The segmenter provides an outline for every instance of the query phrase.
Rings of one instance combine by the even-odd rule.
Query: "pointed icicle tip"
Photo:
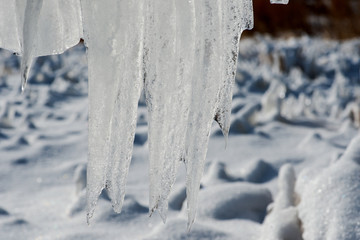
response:
[[[106,192],[107,192],[109,197],[111,200],[112,207],[115,213],[120,214],[122,210],[122,208],[124,201],[124,194],[117,198],[115,193],[115,195],[114,196],[112,185],[110,181],[108,180],[107,179],[105,186]]]
[[[222,120],[222,117],[220,113],[216,113],[214,117],[214,120],[218,123],[219,127],[221,130],[224,137],[225,143],[225,150],[227,147],[229,131],[229,126],[227,126],[227,123],[225,127],[224,124]]]
[[[21,73],[21,94],[23,94],[26,88],[28,77],[29,71],[29,69],[30,71],[29,66],[23,66],[25,67],[20,67],[22,68]]]
[[[187,224],[187,232],[190,233],[192,227],[195,219],[190,220],[190,218]]]
[[[93,215],[93,211],[91,211],[87,213],[87,218],[86,216],[87,220],[86,218],[87,222],[87,225],[90,226],[90,219],[91,219]]]
[[[161,218],[164,224],[166,223],[167,218],[167,214],[162,211],[158,210],[159,215]]]
[[[113,210],[118,214],[120,214],[122,210],[122,203],[113,202],[112,205]]]
[[[93,214],[94,214],[98,199],[101,193],[104,188],[104,186],[100,186],[99,190],[97,191],[90,191],[89,188],[89,182],[87,183],[88,185],[86,191],[87,207],[86,205],[87,219],[87,224],[90,225],[90,220],[93,216]]]
[[[223,132],[225,144],[225,149],[227,149],[228,143],[228,130],[227,132]]]

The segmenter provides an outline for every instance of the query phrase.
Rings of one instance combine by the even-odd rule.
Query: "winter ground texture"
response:
[[[353,240],[360,239],[360,139],[357,132],[360,122],[360,40],[351,40],[340,42],[305,37],[279,40],[263,37],[257,37],[241,41],[233,102],[230,135],[226,149],[220,129],[214,124],[207,157],[206,168],[202,181],[196,220],[190,233],[186,231],[186,216],[185,170],[182,166],[169,201],[168,221],[164,225],[157,213],[148,218],[148,194],[149,184],[148,169],[147,112],[144,99],[140,99],[134,150],[127,186],[127,192],[122,214],[113,213],[107,192],[103,192],[90,227],[86,225],[85,200],[87,150],[87,66],[84,47],[79,45],[59,55],[38,58],[33,68],[28,88],[23,95],[19,94],[19,58],[4,50],[0,50],[0,239],[247,239],[310,239],[344,239]]]

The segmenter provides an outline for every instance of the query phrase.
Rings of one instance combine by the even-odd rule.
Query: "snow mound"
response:
[[[340,239],[347,240],[360,239],[360,158],[360,135],[353,139],[343,155],[340,159],[321,172],[311,174],[305,171],[300,175],[297,187],[301,200],[298,209],[300,218],[303,224],[304,233],[302,238],[312,240],[328,239],[331,240]]]
[[[261,239],[266,240],[284,240],[288,239],[297,240],[301,240],[301,231],[300,222],[297,215],[297,210],[295,205],[298,200],[294,191],[296,179],[294,170],[292,166],[287,164],[282,166],[279,172],[278,186],[279,190],[274,202],[269,209],[270,213],[266,217],[262,227]]]
[[[101,213],[97,219],[97,221],[116,222],[126,223],[131,220],[138,217],[144,217],[146,216],[148,212],[148,208],[144,206],[143,206],[130,196],[131,197],[125,197],[122,212],[122,214],[118,214],[114,212],[110,209]]]
[[[216,230],[211,227],[205,225],[199,224],[195,224],[192,228],[191,232],[187,233],[185,231],[181,231],[186,225],[186,221],[182,219],[175,219],[167,222],[166,226],[158,226],[154,231],[149,237],[145,238],[147,240],[204,240],[208,239],[221,240],[225,240],[236,239],[236,238],[220,230]]]
[[[202,218],[227,219],[239,218],[242,219],[248,219],[259,223],[263,221],[266,211],[267,206],[272,202],[272,196],[269,190],[263,187],[252,184],[238,182],[240,183],[231,183],[218,185],[206,188],[200,191],[199,200],[202,204],[198,208],[198,217]]]
[[[251,133],[253,130],[256,123],[256,119],[255,117],[257,113],[261,108],[261,107],[260,103],[252,103],[243,107],[240,111],[236,113],[231,122],[230,129],[230,133],[232,134],[247,133]]]
[[[9,216],[10,215],[8,211],[3,208],[0,207],[0,216]]]
[[[183,187],[175,188],[170,195],[169,200],[169,207],[172,209],[177,210],[181,210],[186,199],[186,188],[185,186],[181,186]]]
[[[206,187],[208,186],[212,186],[218,184],[240,180],[235,178],[228,173],[226,168],[226,164],[222,162],[216,161],[213,162],[212,161],[205,175],[202,180],[202,185]]]
[[[241,174],[243,179],[248,182],[257,183],[263,183],[268,181],[275,177],[277,173],[275,169],[272,165],[265,161],[261,159],[257,160],[252,161],[242,169]]]

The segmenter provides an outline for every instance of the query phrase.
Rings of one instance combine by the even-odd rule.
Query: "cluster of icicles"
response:
[[[87,177],[88,220],[92,217],[98,197],[103,189],[107,189],[115,211],[120,213],[124,199],[126,180],[131,159],[136,123],[138,102],[142,89],[144,89],[149,116],[150,201],[149,208],[151,214],[156,208],[165,222],[168,205],[167,201],[176,177],[179,164],[184,161],[186,168],[187,204],[189,228],[194,221],[200,181],[203,172],[211,126],[214,119],[217,121],[226,139],[229,129],[232,94],[232,87],[236,65],[239,39],[242,31],[253,27],[252,0],[114,0],[101,1],[85,0],[0,0],[0,47],[8,49],[22,55],[21,68],[22,90],[24,90],[33,58],[42,55],[58,54],[77,44],[80,38],[84,38],[87,49],[89,72],[89,157]],[[288,3],[284,0],[272,0],[273,3]]]

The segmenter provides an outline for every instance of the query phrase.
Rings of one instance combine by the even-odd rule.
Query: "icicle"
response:
[[[79,43],[81,37],[82,39],[83,30],[81,18],[80,0],[45,0],[43,3],[38,25],[38,33],[34,50],[34,56],[40,56],[54,54],[59,54]]]
[[[196,29],[196,54],[192,82],[192,92],[190,109],[187,132],[186,151],[185,160],[187,171],[187,181],[186,179],[187,190],[188,229],[190,229],[195,218],[198,192],[200,187],[200,182],[203,172],[211,126],[216,108],[216,99],[219,93],[221,83],[219,80],[221,76],[218,68],[222,69],[223,63],[222,58],[221,19],[222,1],[209,0],[203,1],[195,1]]]
[[[194,53],[194,8],[192,2],[168,1],[160,2],[149,3],[149,15],[146,22],[148,23],[145,43],[145,47],[147,52],[146,59],[146,69],[145,90],[147,103],[149,114],[149,139],[150,181],[150,201],[149,206],[150,214],[158,207],[160,215],[165,222],[166,218],[167,206],[167,201],[171,188],[174,183],[176,176],[177,168],[184,153],[185,138],[191,92],[191,72]]]
[[[288,4],[289,0],[270,0],[271,4]]]
[[[245,0],[241,1],[235,0],[230,0],[223,3],[224,4],[224,8],[222,12],[222,17],[223,55],[223,59],[225,63],[221,78],[222,84],[218,99],[218,105],[215,116],[215,121],[217,121],[223,133],[226,143],[230,126],[231,105],[232,99],[232,91],[236,72],[239,42],[242,31],[246,29],[253,29],[253,21],[252,0]]]
[[[242,0],[238,3],[240,3],[240,11],[239,16],[241,20],[240,24],[241,32],[241,33],[245,30],[249,30],[253,28],[254,26],[253,8],[253,4],[252,0]]]
[[[21,15],[22,19],[26,5],[26,1],[18,0],[16,1],[0,0],[0,47],[16,52],[17,54],[21,54],[21,40],[19,35],[22,35],[23,20],[19,19]]]
[[[88,207],[88,221],[92,216],[98,197],[104,187],[108,190],[115,211],[120,213],[124,197],[126,180],[132,154],[132,149],[136,124],[136,118],[137,106],[142,86],[142,69],[143,9],[143,5],[136,1],[111,1],[101,2],[86,0],[81,0],[84,20],[85,41],[88,48],[89,80],[89,155],[87,191]]]
[[[157,208],[161,189],[161,178],[164,164],[166,148],[170,148],[169,142],[172,120],[171,112],[172,96],[177,90],[176,78],[174,74],[176,71],[175,58],[176,38],[175,40],[176,25],[175,0],[161,0],[148,3],[148,8],[147,30],[145,44],[147,54],[145,88],[146,99],[149,115],[149,150],[150,172],[150,199],[149,206],[150,214]]]
[[[21,86],[22,92],[25,88],[32,61],[34,57],[45,55],[62,53],[62,52],[78,43],[82,35],[82,25],[81,20],[80,5],[78,0],[49,0],[45,1],[39,0],[28,0],[30,1],[18,0],[14,1],[0,0],[0,32],[2,33],[0,37],[0,46],[22,55],[21,64]]]
[[[31,33],[34,36],[32,52],[34,57],[45,55],[56,54],[62,53],[67,49],[77,44],[82,36],[82,27],[80,5],[79,0],[47,0],[45,1],[34,1],[37,6],[41,2],[41,10],[37,17],[31,15],[28,17],[33,22],[38,17],[36,31]],[[19,0],[12,1],[4,0],[0,0],[0,45],[1,47],[15,52],[19,54],[23,54],[23,41],[25,28],[29,28],[29,22],[24,22],[26,12],[25,9],[29,2],[28,8],[30,7],[31,1]]]
[[[187,189],[188,227],[190,228],[195,218],[198,192],[203,171],[210,131],[214,115],[221,128],[226,140],[229,131],[233,80],[235,76],[239,41],[242,31],[253,28],[252,0],[231,0],[225,1],[213,0],[191,1],[170,0],[144,1],[130,0],[126,1],[110,0],[102,2],[87,0],[73,0],[18,0],[12,1],[0,0],[0,46],[23,54],[21,65],[22,77],[22,91],[25,87],[32,60],[36,56],[61,53],[78,42],[84,29],[89,68],[89,154],[87,193],[88,205],[88,222],[93,214],[98,197],[105,187],[108,191],[115,211],[120,212],[124,197],[126,180],[131,159],[136,121],[137,104],[144,81],[149,115],[150,183],[150,212],[158,209],[161,216],[165,221],[170,190],[175,181],[177,170],[180,160],[184,160],[187,168]],[[271,0],[272,3],[287,3],[287,0]]]
[[[38,28],[38,22],[42,6],[43,0],[28,0],[26,6],[25,11],[23,31],[22,42],[22,52],[23,56],[21,60],[21,91],[23,92],[25,89],[30,69],[34,56],[35,40]]]
[[[167,132],[167,142],[164,152],[165,159],[163,165],[163,172],[161,178],[161,193],[158,206],[159,214],[165,220],[168,207],[168,200],[171,189],[175,181],[178,167],[184,157],[185,149],[185,141],[187,124],[189,113],[189,107],[191,99],[191,81],[195,52],[195,11],[193,1],[179,1],[175,0],[176,16],[176,31],[175,35],[176,43],[176,55],[175,60],[176,72],[176,76],[167,80],[169,85],[170,100],[166,103],[168,127]]]

